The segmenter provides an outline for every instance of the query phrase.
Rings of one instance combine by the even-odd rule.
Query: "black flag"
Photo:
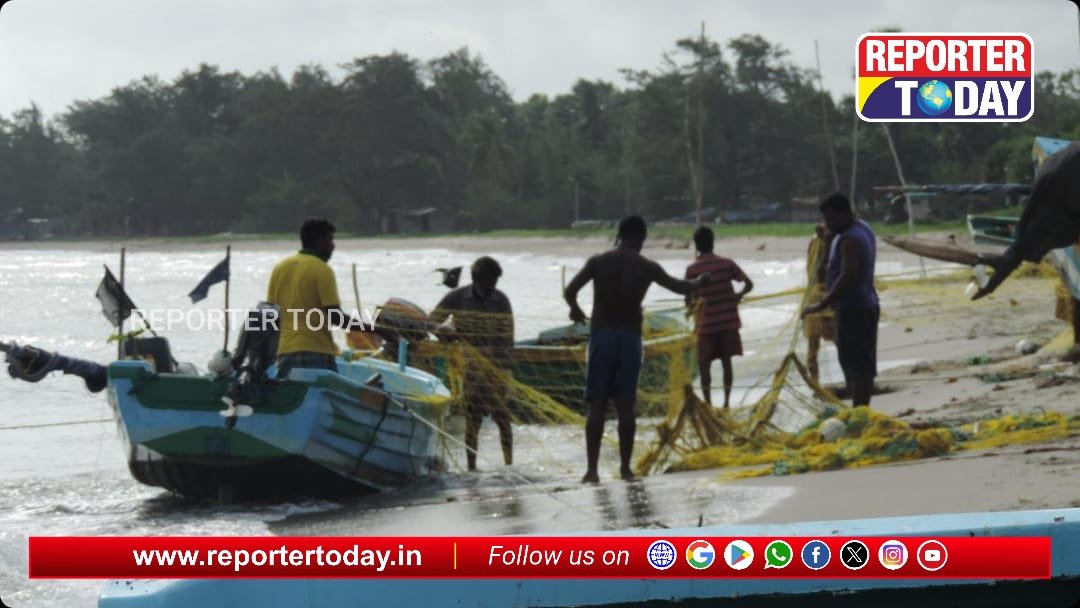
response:
[[[229,257],[227,256],[212,269],[192,291],[188,294],[194,304],[206,298],[210,287],[216,283],[228,280],[230,275],[229,264]]]
[[[102,312],[106,319],[115,327],[119,327],[122,322],[131,316],[132,312],[136,307],[106,265],[105,274],[96,291],[95,295],[102,305]]]

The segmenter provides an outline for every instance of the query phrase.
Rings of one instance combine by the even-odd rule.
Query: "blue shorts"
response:
[[[587,373],[585,399],[590,402],[612,399],[623,401],[632,401],[636,399],[637,387],[643,359],[643,351],[642,336],[638,333],[624,330],[596,329],[591,332],[587,352]]]

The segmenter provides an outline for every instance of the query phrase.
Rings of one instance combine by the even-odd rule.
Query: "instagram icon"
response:
[[[891,570],[896,570],[902,567],[906,564],[908,557],[908,552],[906,547],[902,542],[895,540],[889,540],[882,544],[879,549],[878,554],[879,561],[884,568]]]

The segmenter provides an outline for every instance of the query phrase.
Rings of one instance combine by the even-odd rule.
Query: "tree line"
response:
[[[141,236],[292,231],[305,216],[326,216],[344,232],[371,234],[385,230],[394,211],[436,206],[461,230],[566,227],[576,216],[582,219],[615,218],[632,211],[656,219],[692,213],[697,195],[704,206],[730,210],[815,196],[851,185],[853,149],[857,146],[856,199],[866,204],[879,198],[871,188],[897,182],[896,169],[881,127],[853,120],[853,98],[819,93],[812,70],[796,65],[783,47],[754,34],[722,42],[703,37],[678,40],[653,69],[625,69],[626,85],[580,79],[569,92],[552,97],[536,94],[518,103],[482,58],[463,49],[426,62],[398,52],[354,59],[335,78],[321,65],[302,66],[286,78],[275,69],[247,75],[204,64],[169,81],[151,75],[116,88],[103,98],[74,102],[64,113],[47,118],[35,105],[0,119],[0,218],[47,217],[55,232],[75,236]],[[908,182],[1030,181],[1033,135],[1080,139],[1080,70],[1039,73],[1035,79],[1035,116],[1025,124],[897,123],[889,127]]]

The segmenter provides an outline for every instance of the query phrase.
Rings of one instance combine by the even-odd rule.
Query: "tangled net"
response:
[[[1050,441],[1067,437],[1080,432],[1080,418],[1055,412],[1003,416],[961,424],[945,425],[912,424],[868,408],[851,409],[813,378],[800,354],[804,326],[794,317],[763,351],[780,354],[778,367],[749,390],[754,402],[729,410],[712,408],[695,394],[693,383],[697,375],[694,337],[681,309],[648,311],[643,335],[645,355],[639,386],[638,415],[657,418],[652,439],[644,425],[637,434],[648,442],[634,469],[639,475],[723,467],[731,478],[790,474],[866,466],[940,456],[956,451]],[[493,314],[459,312],[447,340],[416,340],[408,350],[409,364],[439,376],[452,391],[451,412],[460,412],[470,400],[483,400],[491,407],[490,395],[501,395],[495,406],[508,408],[512,419],[521,424],[582,425],[588,329],[584,326],[566,326],[542,332],[536,339],[517,343],[509,354],[493,354],[489,329],[503,322]],[[968,276],[953,272],[921,278],[896,278],[878,283],[879,292],[897,291],[931,311],[966,305],[962,287]],[[799,295],[798,310],[819,296],[821,290],[813,285],[770,297]],[[1044,265],[1030,265],[1019,273],[1032,279],[1057,275]],[[891,320],[905,320],[903,311],[895,311]],[[822,331],[829,323],[818,322],[813,331]]]

